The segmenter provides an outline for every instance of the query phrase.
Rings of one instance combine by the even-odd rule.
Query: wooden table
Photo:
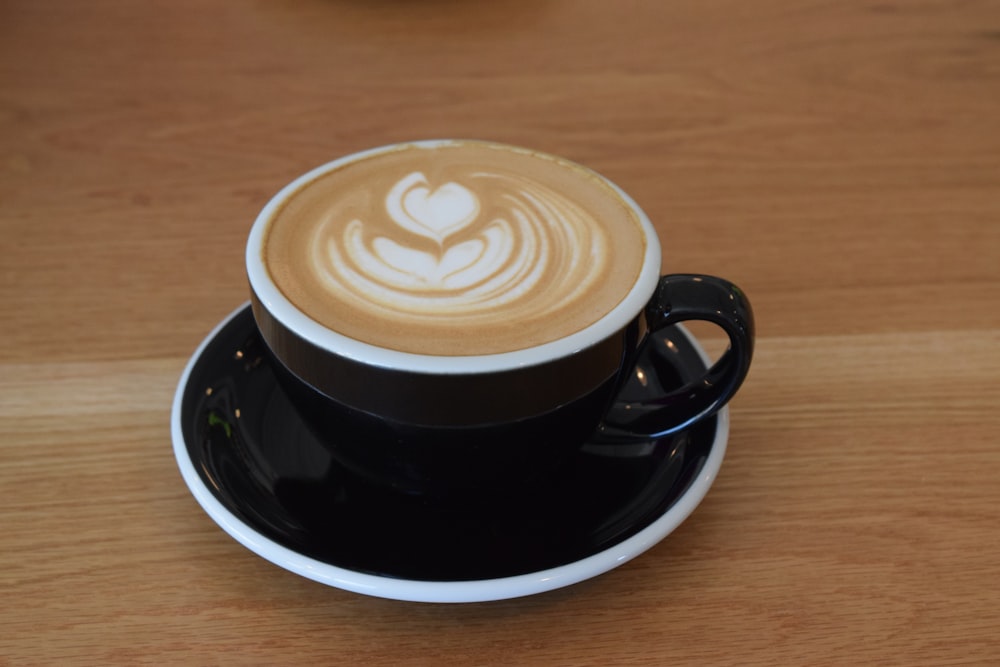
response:
[[[9,2],[0,4],[0,663],[21,664],[714,664],[998,664],[1000,653],[1000,8],[995,2],[629,2],[496,0],[492,2],[317,0],[261,2]],[[596,168],[633,193],[662,231],[666,271],[719,273],[744,286],[756,306],[759,350],[746,385],[731,405],[732,429],[726,463],[705,501],[674,534],[632,562],[586,583],[529,598],[467,605],[436,605],[379,600],[326,587],[275,567],[228,538],[201,510],[181,480],[171,449],[168,411],[181,369],[203,336],[248,295],[241,253],[249,224],[268,197],[295,175],[335,156],[392,141],[439,136],[491,138],[561,154]]]

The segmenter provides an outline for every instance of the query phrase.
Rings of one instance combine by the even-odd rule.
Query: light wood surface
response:
[[[589,1],[559,0],[325,0],[233,2],[8,2],[0,9],[0,664],[535,664],[986,665],[1000,663],[1000,7],[996,2]],[[269,196],[292,177],[335,156],[392,141],[440,136],[497,139],[561,154],[601,170],[637,198],[662,232],[666,271],[718,273],[745,287],[758,315],[758,353],[746,385],[733,402],[729,454],[714,489],[687,522],[650,552],[602,577],[552,593],[504,602],[446,606],[385,601],[327,588],[268,564],[226,536],[197,505],[181,480],[171,452],[168,409],[180,372],[201,337],[248,295],[241,254],[250,222]]]

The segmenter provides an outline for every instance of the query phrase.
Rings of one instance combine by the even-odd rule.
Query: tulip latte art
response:
[[[270,220],[262,252],[265,264],[282,293],[309,317],[344,335],[386,348],[426,354],[473,355],[513,351],[558,339],[590,325],[610,311],[634,285],[643,262],[646,240],[635,213],[612,187],[591,171],[568,162],[520,149],[480,142],[453,142],[431,146],[413,145],[369,155],[320,175],[298,188]]]

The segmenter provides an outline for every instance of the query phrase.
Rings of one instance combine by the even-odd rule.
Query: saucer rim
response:
[[[271,563],[313,581],[352,592],[383,598],[414,602],[445,603],[487,602],[533,595],[572,585],[608,572],[639,556],[661,541],[689,517],[704,498],[717,477],[727,448],[729,431],[729,407],[724,407],[715,414],[716,424],[714,439],[702,468],[679,497],[659,516],[629,538],[587,557],[542,570],[492,579],[445,581],[407,579],[354,571],[309,557],[267,538],[235,515],[216,498],[198,473],[188,451],[181,423],[182,403],[192,372],[210,344],[232,320],[249,307],[249,300],[234,310],[215,326],[201,342],[188,361],[179,379],[171,410],[171,432],[174,455],[182,477],[197,502],[215,523],[240,544]],[[707,367],[711,361],[695,337],[682,326],[677,325]]]

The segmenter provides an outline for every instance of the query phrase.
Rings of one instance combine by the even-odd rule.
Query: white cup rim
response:
[[[268,272],[262,258],[261,248],[269,222],[284,201],[307,183],[330,171],[349,163],[406,146],[431,147],[456,143],[486,143],[507,148],[529,150],[496,142],[459,139],[434,139],[390,144],[347,155],[319,166],[301,175],[282,188],[261,210],[251,228],[247,242],[245,260],[250,285],[262,307],[292,332],[318,348],[359,363],[390,369],[420,373],[445,374],[473,374],[511,370],[542,364],[566,357],[597,344],[621,331],[639,315],[652,296],[660,276],[661,250],[657,233],[647,215],[627,193],[605,177],[588,168],[565,159],[538,151],[529,151],[585,170],[610,186],[635,213],[646,240],[643,262],[639,275],[626,296],[610,311],[594,323],[574,333],[556,340],[514,351],[476,355],[436,355],[399,351],[351,338],[330,329],[306,314],[285,297]]]

